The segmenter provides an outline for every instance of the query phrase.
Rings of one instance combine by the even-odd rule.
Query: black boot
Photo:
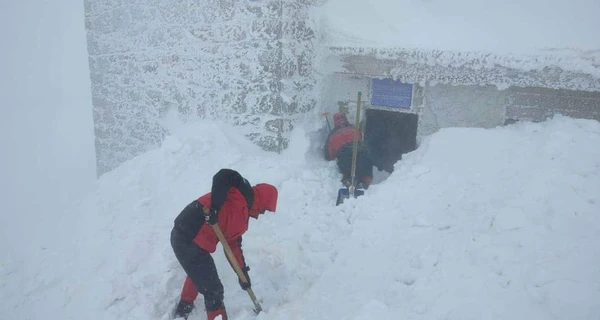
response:
[[[188,317],[194,308],[194,306],[193,302],[187,302],[180,300],[176,308],[175,313],[175,318],[183,318],[187,320]]]

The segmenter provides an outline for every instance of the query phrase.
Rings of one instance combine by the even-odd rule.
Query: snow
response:
[[[547,50],[570,50],[582,52],[600,50],[600,41],[596,31],[600,29],[600,2],[593,0],[555,0],[551,1],[537,0],[512,0],[506,1],[484,0],[463,0],[451,1],[429,0],[375,0],[368,3],[358,0],[330,0],[323,5],[322,14],[328,37],[328,43],[334,46],[360,45],[370,47],[398,47],[434,50],[490,52],[505,54],[538,54]]]
[[[3,257],[1,272],[0,313],[8,319],[78,319],[83,315],[90,319],[166,319],[177,301],[184,275],[169,246],[169,235],[173,219],[188,202],[209,190],[212,175],[222,167],[236,168],[253,183],[273,182],[280,190],[278,211],[252,221],[244,239],[244,249],[254,289],[265,311],[255,317],[250,299],[240,287],[221,250],[213,254],[226,291],[225,301],[231,320],[264,319],[597,319],[600,315],[600,272],[597,255],[600,245],[595,241],[600,230],[600,149],[600,122],[558,116],[544,123],[522,123],[490,129],[466,128],[445,128],[428,137],[417,150],[405,156],[392,175],[377,173],[376,182],[363,197],[347,200],[337,208],[334,203],[340,177],[333,162],[324,162],[311,136],[315,133],[298,126],[293,133],[290,147],[280,155],[265,152],[247,140],[234,127],[208,120],[178,124],[172,118],[170,134],[161,147],[132,159],[99,179],[96,191],[66,211],[62,220],[48,221],[42,235],[51,240],[21,260]],[[189,319],[205,319],[201,306]],[[195,305],[203,306],[199,297]]]
[[[406,62],[391,72],[394,77],[408,77],[405,81],[412,81],[411,73],[429,73],[433,67],[474,69],[473,78],[482,73],[488,77],[488,82],[498,85],[515,76],[513,70],[528,72],[535,70],[544,71],[538,76],[550,78],[536,81],[532,79],[528,80],[530,86],[546,86],[552,75],[545,74],[548,67],[556,67],[575,74],[565,76],[559,87],[598,91],[595,79],[600,79],[600,38],[596,35],[600,27],[600,2],[593,0],[566,1],[520,0],[501,1],[487,0],[463,0],[451,1],[429,0],[377,0],[366,2],[357,0],[330,0],[313,11],[313,17],[317,23],[321,43],[328,47],[337,47],[337,54],[374,54],[381,59],[401,60]],[[570,83],[576,75],[588,75],[592,77],[581,81],[589,83]],[[451,73],[439,76],[441,79],[454,77],[450,70],[434,69],[436,73]]]
[[[315,106],[311,93],[314,86],[314,74],[310,72],[314,37],[307,18],[309,5],[305,0],[283,1],[230,1],[144,0],[128,1],[86,0],[86,27],[93,92],[98,170],[100,174],[111,170],[124,161],[160,145],[165,133],[157,121],[169,110],[176,110],[188,117],[225,120],[248,130],[248,137],[265,148],[277,151],[277,124],[282,117],[293,122],[298,114]]]
[[[225,301],[231,320],[260,319],[600,319],[600,244],[596,241],[600,226],[600,122],[558,116],[544,123],[522,123],[490,129],[445,128],[424,139],[419,149],[405,156],[392,175],[376,172],[376,183],[362,197],[334,206],[340,178],[334,162],[324,162],[319,148],[324,138],[315,120],[296,124],[290,136],[290,147],[280,154],[267,153],[248,140],[238,126],[209,120],[181,122],[174,116],[162,123],[169,133],[161,146],[125,162],[93,183],[94,165],[88,71],[85,59],[81,3],[0,2],[1,42],[11,49],[2,52],[1,105],[8,111],[0,121],[2,141],[2,211],[0,225],[0,319],[167,319],[176,303],[185,276],[170,247],[169,235],[174,218],[187,203],[208,191],[213,173],[224,167],[237,169],[254,184],[267,181],[280,189],[278,211],[251,221],[243,243],[254,289],[265,311],[255,317],[248,295],[243,291],[220,249],[213,255],[226,291]],[[453,17],[439,12],[457,12],[460,2],[445,3],[433,1],[411,2],[413,11],[390,0],[388,12],[376,3],[352,7],[359,2],[331,0],[323,9],[339,13],[338,26],[347,21],[343,30],[320,26],[343,44],[366,44],[355,21],[375,10],[384,28],[378,42],[395,45],[401,35],[405,47],[418,46],[422,40],[415,32],[427,34],[433,49],[534,51],[549,47],[566,53],[582,51],[583,66],[596,70],[593,59],[598,39],[589,37],[598,24],[582,15],[572,18],[566,27],[544,25],[544,30],[572,31],[578,37],[546,36],[533,40],[530,46],[502,45],[510,36],[496,37],[498,43],[480,41],[472,34],[455,41],[439,41],[428,15],[435,13],[454,23]],[[558,12],[598,16],[596,1],[569,6],[556,2],[535,7],[520,1],[528,12]],[[536,30],[523,29],[522,20],[514,19],[514,25],[493,26],[493,17],[482,15],[480,23],[491,22],[481,34],[517,32],[534,37]],[[422,19],[423,23],[409,19],[410,25],[389,27],[393,7],[397,13]],[[485,12],[509,10],[498,3],[479,2],[471,7]],[[525,66],[517,52],[502,65]],[[189,320],[206,319],[200,307]],[[396,31],[411,27],[414,37]],[[457,23],[458,31],[477,31]],[[445,56],[444,63],[455,61]]]
[[[96,178],[91,94],[83,17],[83,3],[79,1],[0,1],[0,42],[3,48],[0,54],[0,105],[2,112],[0,119],[0,212],[0,265],[4,273],[13,271],[5,269],[12,259],[25,262],[58,233],[64,233],[63,229],[48,230],[46,223],[51,225],[70,216],[63,216],[65,204],[82,197],[86,192],[93,189]],[[24,265],[26,273],[38,267]],[[0,318],[5,318],[6,312],[0,312]],[[3,288],[3,295],[12,293]],[[17,296],[9,299],[21,299]],[[0,283],[7,283],[3,278]]]

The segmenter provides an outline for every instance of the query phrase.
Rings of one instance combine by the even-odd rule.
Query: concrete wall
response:
[[[600,121],[600,92],[588,92],[560,89],[553,89],[534,87],[511,87],[505,90],[498,90],[495,85],[477,86],[436,84],[438,85],[421,87],[416,84],[413,93],[413,106],[410,110],[404,109],[381,108],[385,110],[395,110],[401,112],[410,112],[419,114],[418,139],[431,134],[444,127],[475,127],[490,128],[502,125],[509,119],[536,121],[541,121],[555,114],[560,114],[576,118],[593,119]],[[374,107],[369,104],[370,94],[370,77],[343,73],[337,73],[328,77],[324,83],[324,87],[321,99],[331,112],[337,110],[337,100],[355,101],[357,92],[362,91],[365,108]]]
[[[437,85],[432,87],[424,87],[424,93],[425,99],[420,113],[418,134],[420,137],[431,134],[444,127],[478,127],[489,128],[504,124],[505,102],[506,92],[497,90],[495,86],[463,86]]]
[[[494,86],[479,87],[475,86],[455,86],[439,84],[431,87],[421,87],[415,83],[413,93],[413,106],[409,109],[400,109],[371,106],[370,102],[371,90],[371,78],[338,73],[328,77],[328,81],[324,81],[324,87],[321,100],[324,104],[323,108],[333,112],[337,111],[337,101],[341,100],[355,102],[357,91],[362,91],[364,108],[374,108],[393,111],[415,113],[419,114],[419,125],[418,136],[430,135],[441,128],[456,126],[491,127],[504,124],[505,100],[506,92],[497,90]],[[353,118],[354,112],[349,114]]]
[[[556,90],[536,87],[526,88],[518,88],[514,87],[507,90],[506,95],[506,119],[517,119],[533,121],[541,121],[555,114],[561,114],[569,117],[600,120],[600,93],[596,92],[588,92],[569,90]]]

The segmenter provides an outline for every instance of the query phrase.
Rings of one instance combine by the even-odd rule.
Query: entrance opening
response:
[[[414,151],[417,147],[417,139],[418,115],[413,113],[396,112],[383,110],[369,109],[366,112],[365,135],[364,139],[375,167],[382,171],[393,172],[395,163],[402,158],[402,154]]]

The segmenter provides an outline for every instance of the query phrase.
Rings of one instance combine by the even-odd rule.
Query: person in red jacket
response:
[[[355,131],[355,127],[349,123],[345,114],[340,112],[333,115],[334,123],[334,128],[329,134],[327,138],[324,150],[326,160],[330,161],[336,159],[338,168],[342,175],[342,183],[348,187],[351,183],[351,174],[353,151],[353,144]],[[356,186],[360,188],[368,188],[372,182],[373,172],[373,165],[363,141],[362,132],[359,128],[358,133],[358,147],[356,163],[355,182]]]
[[[174,220],[174,226],[171,233],[171,244],[176,257],[187,275],[183,287],[180,300],[175,311],[175,317],[182,317],[186,319],[194,307],[194,301],[200,292],[204,297],[204,302],[208,320],[212,320],[221,315],[223,320],[227,320],[227,315],[224,303],[224,289],[218,275],[214,261],[210,253],[215,252],[218,243],[218,239],[211,226],[218,223],[237,261],[248,281],[247,283],[239,281],[241,288],[247,290],[251,285],[248,273],[250,268],[246,265],[242,249],[242,236],[247,230],[250,216],[256,219],[267,210],[275,213],[277,204],[278,190],[272,185],[263,183],[253,186],[236,171],[229,169],[222,169],[213,176],[211,192],[204,195],[188,204]]]

